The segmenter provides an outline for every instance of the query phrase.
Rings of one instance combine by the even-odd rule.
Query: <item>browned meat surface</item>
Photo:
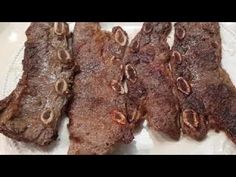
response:
[[[198,140],[203,139],[206,135],[209,128],[212,128],[216,130],[223,130],[236,144],[236,91],[227,73],[222,69],[221,62],[221,45],[220,28],[218,23],[209,23],[175,23],[175,39],[173,47],[173,55],[170,66],[178,89],[176,93],[180,102],[182,113],[182,125],[184,133]]]
[[[76,61],[76,65],[80,67],[80,72],[75,77],[73,89],[74,95],[69,111],[69,122],[68,127],[70,135],[70,147],[68,153],[71,154],[105,154],[110,153],[115,145],[120,142],[127,143],[131,142],[133,138],[133,135],[129,124],[127,120],[125,99],[124,95],[127,91],[123,79],[122,60],[128,41],[127,34],[119,27],[114,27],[112,33],[108,32],[102,31],[99,23],[91,23],[76,23],[74,30],[73,45],[73,55]]]
[[[169,69],[168,64],[170,57],[170,48],[167,42],[167,37],[171,30],[171,23],[165,22],[159,23],[153,22],[151,23],[144,23],[144,24],[141,30],[132,41],[126,52],[124,60],[126,65],[125,70],[128,88],[127,101],[127,107],[129,115],[128,115],[130,122],[136,122],[141,118],[146,117],[149,125],[153,129],[164,133],[173,139],[178,140],[180,136],[179,111],[177,98],[175,96],[172,91],[174,88],[174,83],[172,80]]]
[[[70,54],[69,37],[68,25],[65,23],[32,23],[26,32],[27,38],[25,45],[25,50],[23,64],[23,75],[16,88],[9,96],[0,102],[0,132],[7,136],[21,141],[30,142],[40,145],[46,145],[56,139],[57,135],[57,126],[61,116],[64,107],[69,97],[69,89],[73,75],[73,61]]]

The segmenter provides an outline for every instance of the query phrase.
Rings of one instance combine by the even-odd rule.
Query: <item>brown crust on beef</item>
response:
[[[130,126],[126,120],[127,117],[124,93],[121,89],[124,89],[122,60],[124,52],[126,48],[128,40],[127,34],[119,27],[114,27],[112,33],[103,31],[98,23],[94,23],[76,23],[74,30],[73,47],[73,52],[76,63],[80,68],[80,73],[76,75],[73,88],[74,96],[69,109],[69,122],[68,127],[70,135],[70,147],[68,153],[71,154],[106,154],[111,152],[115,144],[119,142],[128,143],[132,142],[133,136]],[[122,33],[124,34],[127,41],[123,41]],[[116,34],[117,30],[119,34]]]
[[[155,130],[165,133],[175,140],[179,140],[180,134],[179,113],[178,102],[173,93],[174,85],[170,74],[170,70],[168,64],[170,57],[170,49],[167,43],[167,37],[171,30],[171,23],[165,22],[157,23],[159,22],[152,22],[150,23],[144,23],[142,29],[132,41],[125,55],[125,63],[133,66],[137,73],[137,77],[136,82],[132,82],[127,79],[128,86],[127,105],[129,120],[138,110],[140,114],[140,118],[146,118],[150,127]]]
[[[23,64],[23,75],[16,88],[9,96],[0,102],[0,132],[9,137],[20,141],[31,142],[40,145],[47,145],[57,138],[57,126],[65,105],[69,96],[69,86],[63,95],[58,95],[54,87],[57,80],[63,78],[70,86],[73,75],[73,62],[63,64],[58,60],[57,53],[57,49],[67,49],[70,53],[70,48],[68,43],[69,37],[68,25],[65,23],[61,23],[58,25],[63,25],[63,29],[56,29],[61,35],[55,34],[54,28],[55,23],[32,23],[26,32],[27,38],[25,45],[25,50]],[[52,117],[48,117],[45,113],[43,121],[41,115],[46,109],[52,110]],[[44,119],[51,118],[48,120]]]
[[[175,80],[179,77],[183,77],[188,82],[191,87],[192,92],[188,95],[178,92],[177,93],[180,103],[182,111],[189,109],[194,110],[201,121],[196,128],[189,131],[189,127],[185,124],[183,124],[183,131],[189,136],[198,140],[202,139],[206,136],[208,128],[212,128],[216,130],[223,130],[231,138],[234,143],[236,143],[236,99],[236,90],[229,78],[228,74],[222,69],[221,62],[221,50],[222,50],[220,34],[220,27],[218,23],[175,23],[175,39],[172,51],[178,51],[182,56],[182,63],[176,63],[173,59],[171,62],[171,66]],[[184,30],[186,35],[181,39],[179,39],[177,33]]]

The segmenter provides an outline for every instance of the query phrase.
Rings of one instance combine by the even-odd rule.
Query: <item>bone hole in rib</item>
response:
[[[137,75],[136,70],[133,68],[134,67],[129,64],[127,64],[125,69],[125,73],[127,78],[128,79],[132,82],[135,82],[136,80]]]
[[[63,22],[55,22],[54,25],[54,32],[58,35],[62,35],[64,31],[64,29],[65,27]]]
[[[184,110],[183,115],[183,120],[185,124],[191,128],[197,128],[199,124],[198,117],[197,113],[191,109],[186,109],[188,110]]]
[[[55,88],[58,93],[63,94],[67,89],[67,84],[65,80],[63,79],[61,79],[57,81],[55,85]]]
[[[181,77],[177,78],[177,86],[179,90],[185,94],[188,94],[186,95],[190,94],[191,90],[190,86],[186,80]]]
[[[124,114],[118,111],[113,111],[113,120],[114,120],[120,124],[125,124],[126,122],[126,117],[123,115]]]
[[[171,56],[174,61],[178,62],[182,62],[182,58],[181,54],[177,51],[173,51],[172,56]]]
[[[151,22],[147,22],[145,23],[144,24],[144,32],[146,33],[150,33],[152,31],[153,27],[152,23]]]
[[[115,34],[115,38],[116,42],[117,42],[122,46],[124,46],[126,44],[126,40],[127,40],[125,35],[121,29],[118,29]]]
[[[115,112],[114,118],[118,120],[122,120],[122,116],[121,113],[117,112]]]
[[[50,111],[52,110],[48,110],[46,111],[45,111],[43,115],[43,119],[48,120],[50,117],[52,112]]]
[[[66,62],[66,61],[70,59],[70,54],[67,50],[63,49],[59,49],[61,50],[58,50],[58,58],[61,60]]]
[[[117,92],[121,94],[124,94],[124,89],[122,85],[120,85],[122,84],[115,80],[112,80],[111,85],[112,89]]]
[[[54,113],[52,109],[48,109],[46,110],[42,113],[41,118],[42,122],[46,124],[50,123],[53,119],[54,117]]]

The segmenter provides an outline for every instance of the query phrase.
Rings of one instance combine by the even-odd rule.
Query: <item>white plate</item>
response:
[[[117,154],[236,154],[236,146],[226,137],[224,133],[217,133],[210,131],[206,139],[200,142],[197,142],[187,137],[183,137],[178,141],[173,141],[161,135],[151,131],[148,129],[145,122],[142,129],[137,132],[135,136],[135,140],[129,145],[120,145],[114,153]],[[29,24],[30,23],[0,23],[0,99],[2,99],[10,93],[15,87],[22,73],[22,67],[21,63],[23,56],[24,43],[26,39],[25,31]],[[66,154],[69,146],[68,133],[66,126],[68,120],[65,116],[60,127],[58,140],[48,147],[42,149],[29,144],[18,142],[10,139],[0,134],[0,154]],[[223,66],[229,74],[234,84],[236,85],[236,23],[221,23],[221,29],[223,48]],[[114,26],[119,25],[127,31],[131,40],[140,29],[143,23],[101,23],[103,29],[110,30]],[[171,45],[173,38],[173,32],[168,40]],[[70,23],[71,30],[73,29],[74,23]]]

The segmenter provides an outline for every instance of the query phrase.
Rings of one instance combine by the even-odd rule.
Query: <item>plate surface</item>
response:
[[[200,142],[197,142],[189,138],[184,136],[177,142],[169,139],[148,129],[146,122],[145,121],[142,128],[136,132],[135,139],[130,145],[120,145],[114,153],[115,154],[236,154],[236,146],[226,137],[224,133],[217,133],[210,131],[206,139]],[[21,63],[23,58],[24,44],[26,39],[25,32],[30,23],[0,23],[0,99],[2,99],[10,93],[15,87],[22,73],[22,67]],[[42,149],[29,144],[18,142],[10,139],[1,134],[0,135],[0,154],[67,154],[69,144],[67,126],[68,120],[65,116],[60,126],[58,141],[56,141],[48,147]],[[223,50],[222,49],[223,55],[222,64],[224,69],[228,72],[234,84],[236,85],[236,23],[220,23],[221,27]],[[113,26],[120,25],[129,34],[129,38],[132,39],[137,32],[141,29],[142,23],[101,23],[102,28],[106,30],[111,30]],[[173,31],[168,40],[171,46],[173,42]],[[73,29],[74,23],[70,23],[70,29]]]

